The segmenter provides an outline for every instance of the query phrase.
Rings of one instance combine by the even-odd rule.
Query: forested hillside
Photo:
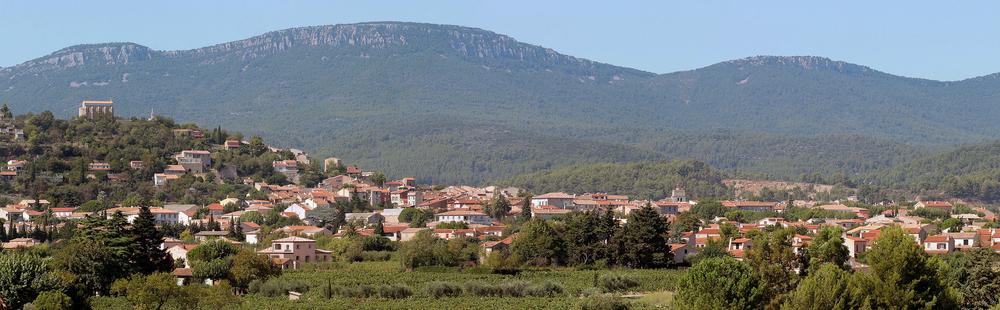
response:
[[[78,118],[70,120],[56,119],[52,113],[19,115],[13,122],[29,137],[26,141],[11,141],[6,135],[0,135],[0,158],[21,160],[27,163],[12,181],[0,182],[0,205],[5,205],[15,199],[45,199],[51,201],[53,207],[80,207],[83,211],[107,208],[111,203],[124,201],[126,206],[152,205],[157,206],[168,201],[203,205],[229,197],[245,197],[255,189],[236,180],[224,180],[213,172],[198,176],[186,174],[162,187],[153,187],[153,174],[162,172],[168,164],[174,164],[171,156],[183,150],[213,150],[213,169],[217,170],[224,166],[232,166],[240,175],[275,184],[288,184],[284,176],[273,171],[272,161],[294,158],[289,151],[271,152],[260,137],[248,138],[249,143],[237,150],[216,150],[226,138],[240,138],[240,133],[231,133],[221,129],[201,129],[206,136],[198,138],[174,134],[173,129],[199,129],[194,124],[178,124],[167,118],[144,119]],[[108,163],[110,170],[96,170],[89,168],[92,163]],[[318,167],[304,166],[307,174],[315,174]],[[141,166],[132,168],[131,161],[139,161]]]
[[[624,194],[637,199],[658,199],[669,197],[674,188],[683,187],[690,197],[721,197],[731,194],[722,182],[723,174],[702,162],[686,160],[680,161],[639,162],[635,163],[574,165],[515,177],[498,183],[523,188],[535,193],[562,191],[574,193],[597,193],[602,192]]]
[[[928,156],[908,162],[871,174],[867,177],[877,183],[884,185],[907,188],[914,191],[931,190],[940,190],[952,196],[990,201],[1000,200],[1000,141],[991,143],[967,146],[939,154]]]
[[[660,75],[581,59],[485,30],[455,26],[410,23],[382,22],[286,29],[247,39],[193,50],[159,51],[132,42],[73,46],[13,67],[0,69],[0,99],[20,112],[51,110],[59,117],[71,116],[80,100],[114,98],[119,115],[146,115],[152,112],[208,127],[220,126],[262,136],[277,146],[302,148],[318,156],[337,156],[360,164],[382,166],[390,175],[412,175],[443,183],[480,182],[567,164],[684,158],[701,159],[719,168],[787,179],[800,178],[802,174],[864,173],[915,158],[943,145],[1000,137],[1000,107],[993,104],[1000,96],[1000,74],[954,82],[944,82],[898,77],[862,66],[816,57],[755,57],[725,62],[699,69]]]

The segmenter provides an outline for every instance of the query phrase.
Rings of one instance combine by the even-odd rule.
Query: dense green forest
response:
[[[941,191],[948,195],[965,198],[970,198],[988,201],[995,201],[1000,200],[1000,142],[994,142],[983,144],[966,146],[938,154],[931,155],[907,162],[863,176],[862,180],[873,182],[880,185],[908,189],[915,192],[932,190]]]
[[[658,199],[669,197],[674,188],[682,186],[690,197],[723,197],[731,194],[722,183],[723,174],[703,162],[684,160],[682,161],[668,161],[610,164],[595,164],[568,166],[546,171],[519,176],[500,182],[500,184],[521,187],[535,193],[562,191],[574,193],[594,193],[603,192],[628,195],[637,199]]]
[[[799,179],[803,174],[868,173],[936,151],[953,143],[972,143],[997,137],[996,79],[987,77],[954,82],[941,82],[893,76],[862,66],[816,57],[755,57],[721,63],[700,69],[659,75],[573,57],[484,30],[454,26],[388,22],[299,28],[273,32],[238,42],[185,51],[158,51],[130,42],[75,46],[17,66],[0,69],[0,99],[19,111],[53,111],[59,117],[71,116],[82,99],[114,98],[119,115],[145,115],[154,112],[208,127],[219,126],[262,136],[276,146],[305,149],[319,157],[334,156],[367,166],[379,166],[391,175],[414,176],[436,183],[477,183],[569,164],[669,159],[698,159],[724,170],[782,179]]]

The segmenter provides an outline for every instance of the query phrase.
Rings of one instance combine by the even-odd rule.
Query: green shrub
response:
[[[383,261],[387,261],[391,260],[393,252],[389,251],[363,251],[361,257],[362,255],[362,261],[369,262]]]
[[[599,286],[606,292],[616,292],[625,291],[639,286],[639,282],[637,280],[630,276],[622,274],[611,273],[600,276],[598,282]]]
[[[580,305],[580,310],[627,310],[631,308],[629,303],[616,298],[606,297],[598,297],[594,298],[588,298],[583,300]]]
[[[408,286],[400,284],[394,284],[390,285],[383,285],[378,288],[378,296],[382,298],[393,299],[398,299],[407,298],[413,295],[412,290]]]
[[[525,296],[529,283],[524,281],[506,281],[501,283],[498,287],[503,297],[521,297]]]
[[[456,284],[449,282],[435,281],[427,283],[425,287],[429,295],[435,298],[448,297],[455,297],[460,296],[463,292],[462,287]]]
[[[34,305],[34,309],[41,310],[53,310],[72,309],[72,300],[65,294],[59,291],[44,291],[38,295],[36,299],[29,305]],[[28,308],[26,304],[25,308]]]
[[[348,287],[336,286],[332,288],[331,296],[335,296],[351,298],[366,298],[378,295],[378,290],[376,287],[369,285],[362,285],[360,286],[352,287]]]
[[[528,286],[525,292],[528,296],[544,297],[551,297],[558,296],[563,294],[565,290],[564,286],[560,284],[553,281],[545,281],[535,285]]]
[[[501,296],[501,291],[499,287],[482,282],[467,282],[465,285],[465,293],[473,296],[486,297]]]
[[[280,278],[273,278],[261,284],[258,282],[251,282],[249,286],[249,291],[254,294],[269,297],[281,297],[286,295],[290,291],[305,293],[309,291],[310,287],[308,283],[302,280],[291,280]]]

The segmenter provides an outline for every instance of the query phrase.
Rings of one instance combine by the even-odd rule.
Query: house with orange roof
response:
[[[346,167],[345,173],[350,176],[358,177],[359,176],[363,173],[362,169],[354,165],[353,165]]]
[[[683,263],[689,259],[687,258],[698,253],[698,250],[695,244],[687,243],[671,243],[670,245],[673,258],[675,264],[679,264]]]
[[[929,254],[946,254],[955,251],[954,239],[950,236],[944,235],[934,235],[926,237],[923,243],[923,247],[925,251]]]
[[[681,212],[688,211],[690,208],[690,204],[687,202],[679,202],[671,200],[659,200],[661,201],[654,202],[653,205],[657,210],[661,214],[677,214]]]
[[[474,229],[434,229],[433,233],[436,237],[448,240],[461,237],[472,238],[476,237],[476,233]]]
[[[961,251],[974,249],[974,248],[978,247],[977,239],[977,234],[974,232],[957,232],[955,233],[944,233],[943,235],[950,237],[953,240],[954,248]]]
[[[844,240],[844,245],[848,248],[849,252],[849,257],[855,259],[859,257],[859,255],[865,252],[873,239],[870,240],[866,238],[850,236],[846,236]]]
[[[951,213],[954,207],[950,202],[944,201],[919,201],[914,205],[913,209],[929,208],[941,210]]]
[[[752,240],[748,238],[733,238],[730,242],[727,250],[731,256],[738,260],[743,260],[748,252],[752,245]]]
[[[225,208],[222,204],[216,203],[212,203],[205,207],[208,209],[208,213],[209,215],[218,217],[222,216],[225,212]]]
[[[837,204],[830,204],[815,206],[814,208],[835,212],[853,214],[858,217],[863,218],[868,218],[868,210],[864,208],[854,207],[850,207],[839,203]]]
[[[239,140],[235,139],[227,139],[223,144],[223,149],[230,150],[236,150],[240,148],[242,144],[243,143]]]

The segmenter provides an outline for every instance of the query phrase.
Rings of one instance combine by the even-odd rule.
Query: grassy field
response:
[[[299,270],[286,271],[272,282],[291,283],[305,293],[300,300],[291,301],[284,295],[259,293],[244,296],[240,305],[233,305],[233,309],[542,309],[578,309],[598,298],[611,299],[631,303],[633,309],[660,308],[669,306],[676,280],[684,271],[675,269],[644,270],[620,269],[580,270],[569,268],[526,270],[516,275],[503,275],[493,274],[482,268],[459,268],[455,267],[421,268],[409,272],[401,269],[396,261],[385,262],[331,263],[307,265]],[[490,284],[517,282],[536,284],[548,281],[557,283],[564,288],[562,293],[548,297],[488,297],[472,296],[468,293],[453,297],[434,297],[426,290],[429,282],[441,281],[462,285],[471,282]],[[326,298],[322,292],[329,286],[352,288],[367,286],[376,287],[401,283],[410,288],[413,296],[397,299],[374,297],[360,298],[338,297]],[[637,281],[638,285],[624,292],[606,293],[599,288],[598,278],[602,275],[611,273],[624,275]],[[117,309],[129,309],[127,302],[120,298],[107,297],[98,299],[100,308]]]

